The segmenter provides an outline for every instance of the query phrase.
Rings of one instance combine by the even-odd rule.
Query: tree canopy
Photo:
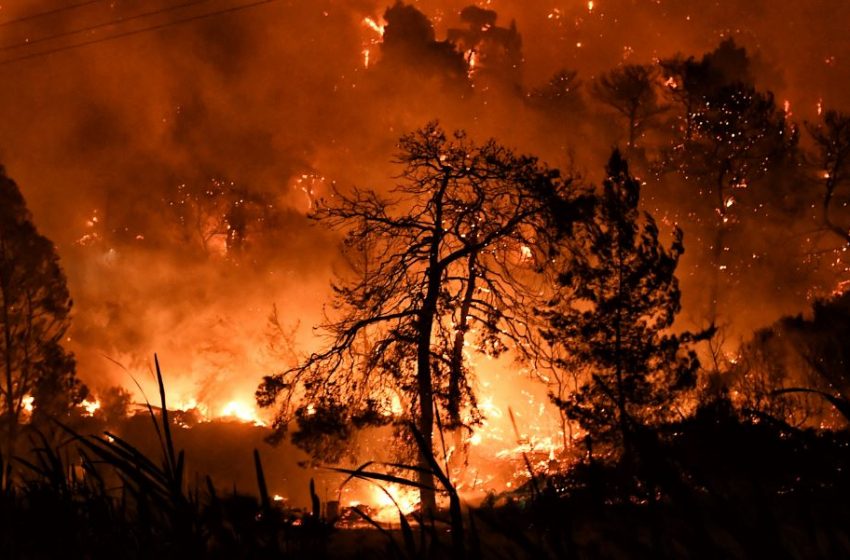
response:
[[[680,291],[675,272],[683,247],[681,230],[675,229],[671,247],[665,248],[659,240],[659,230],[652,217],[638,210],[640,183],[630,175],[626,162],[616,150],[610,159],[594,219],[583,221],[577,229],[571,250],[561,266],[558,282],[560,290],[540,313],[549,322],[543,333],[555,349],[557,369],[582,371],[578,389],[564,396],[554,395],[568,416],[595,438],[628,444],[628,437],[638,427],[668,419],[677,395],[694,385],[699,364],[694,352],[686,346],[697,337],[687,333],[675,336],[670,329],[680,308]]]
[[[72,303],[56,250],[50,240],[38,233],[20,190],[0,166],[0,331],[0,353],[3,375],[0,381],[0,404],[7,440],[7,452],[11,450],[17,429],[26,403],[31,402],[35,411],[54,413],[65,411],[84,397],[84,390],[75,377],[74,358],[62,348],[61,341],[68,327]]]
[[[477,146],[460,131],[449,137],[434,123],[402,138],[397,163],[402,166],[399,184],[387,199],[373,191],[356,189],[350,196],[338,193],[315,212],[314,219],[344,233],[344,251],[349,258],[350,273],[334,285],[335,298],[323,330],[329,335],[327,347],[293,369],[265,378],[257,393],[261,406],[278,405],[275,427],[281,435],[293,418],[299,422],[301,443],[313,432],[324,442],[327,435],[346,436],[350,427],[403,420],[413,421],[430,453],[435,420],[452,429],[476,423],[478,417],[473,374],[468,365],[466,345],[495,357],[512,346],[522,351],[529,334],[528,323],[511,319],[530,307],[540,261],[539,250],[553,210],[562,212],[561,220],[570,222],[573,208],[564,195],[571,183],[530,157],[518,155],[492,141]],[[420,482],[432,486],[427,476]],[[422,494],[425,508],[429,498]]]

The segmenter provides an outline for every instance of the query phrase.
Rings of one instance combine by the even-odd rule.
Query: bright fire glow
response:
[[[221,417],[228,418],[233,418],[247,423],[249,422],[259,426],[264,426],[265,422],[258,416],[255,408],[241,401],[234,400],[229,402],[222,408]]]
[[[206,406],[200,403],[194,398],[188,398],[190,399],[178,401],[174,408],[181,411],[186,412],[186,411],[195,410],[199,412],[204,416],[206,416],[208,411]]]
[[[32,415],[34,408],[34,397],[30,395],[25,395],[22,400],[22,405],[20,421],[23,423],[28,423]]]
[[[478,56],[475,50],[469,50],[464,54],[468,64],[468,73],[470,77],[471,77],[475,70],[478,63]]]
[[[370,17],[365,17],[363,20],[364,25],[373,30],[382,37],[383,37],[385,29],[384,25],[378,23],[377,21]]]
[[[93,416],[95,413],[101,406],[100,402],[96,399],[84,399],[80,404],[80,406],[83,410],[85,416]]]
[[[374,32],[375,35],[366,40],[362,49],[363,61],[363,67],[368,69],[372,62],[372,53],[374,48],[382,41],[385,29],[385,25],[370,17],[366,17],[362,20],[363,26]]]
[[[372,517],[377,521],[383,523],[389,523],[398,522],[400,512],[407,515],[413,512],[419,504],[419,493],[418,489],[411,487],[407,487],[396,484],[387,484],[383,488],[373,487],[371,498],[368,503],[377,509]]]

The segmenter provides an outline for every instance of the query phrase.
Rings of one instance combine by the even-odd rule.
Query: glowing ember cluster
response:
[[[386,24],[382,20],[369,17],[365,17],[362,21],[363,26],[371,32],[369,36],[365,41],[362,49],[363,61],[363,67],[368,69],[372,62],[374,53],[383,39]]]

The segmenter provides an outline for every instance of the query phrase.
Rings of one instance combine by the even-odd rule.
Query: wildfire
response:
[[[198,402],[196,398],[193,397],[186,400],[182,400],[177,402],[174,408],[182,412],[195,411],[201,414],[202,417],[206,418],[208,414],[208,406]]]
[[[385,30],[385,25],[380,24],[370,17],[365,17],[363,20],[364,25],[376,32],[379,36],[383,37]]]
[[[227,403],[222,409],[220,415],[223,418],[232,418],[247,423],[252,423],[256,426],[265,426],[266,424],[258,415],[256,410],[253,406],[237,400],[234,400]]]
[[[30,395],[25,395],[22,400],[22,406],[21,421],[25,423],[28,422],[31,417],[34,410],[34,397]]]
[[[375,33],[365,42],[362,51],[364,68],[369,68],[372,60],[372,51],[383,39],[385,28],[385,24],[381,23],[370,17],[366,17],[362,20],[363,26]]]
[[[407,515],[415,511],[420,502],[418,489],[390,483],[382,487],[373,487],[370,498],[368,501],[375,511],[371,518],[381,523],[389,523],[398,522],[399,513]],[[358,502],[352,502],[351,506],[357,506]]]
[[[80,407],[84,410],[83,414],[90,417],[94,415],[97,410],[101,408],[100,402],[96,399],[85,399],[80,403]]]
[[[304,193],[307,203],[307,209],[311,211],[317,198],[321,196],[321,192],[325,187],[326,177],[314,173],[303,173],[294,180],[294,187]],[[368,67],[369,55],[368,50],[364,50],[365,62],[365,66]]]
[[[473,48],[464,52],[464,59],[466,60],[468,69],[467,72],[468,77],[471,79],[477,70],[479,63],[479,55]]]

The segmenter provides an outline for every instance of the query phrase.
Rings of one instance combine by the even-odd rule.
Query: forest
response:
[[[309,6],[275,0],[135,4],[41,0],[0,10],[0,73],[17,86],[0,92],[0,550],[3,558],[822,558],[850,557],[850,267],[850,111],[846,67],[850,46],[838,23],[850,10],[837,0],[804,6],[782,1],[762,18],[742,4],[723,0],[701,10],[674,0],[605,0],[582,2],[321,2]]]

